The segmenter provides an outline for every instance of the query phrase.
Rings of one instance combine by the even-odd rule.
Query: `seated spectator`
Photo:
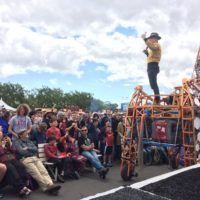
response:
[[[39,143],[40,144],[46,143],[46,138],[47,124],[45,122],[41,122],[41,123],[38,124],[40,125],[37,125],[36,129],[32,131],[29,137],[32,142],[33,140],[33,142],[37,147]]]
[[[7,172],[5,178],[5,182],[10,185],[11,185],[16,189],[17,193],[21,196],[26,196],[30,195],[31,191],[26,185],[27,185],[28,181],[28,175],[26,172],[24,165],[19,162],[19,160],[16,160],[15,155],[15,147],[12,145],[11,140],[8,136],[4,137],[1,134],[0,139],[0,163],[1,163],[5,164],[7,168]]]
[[[88,131],[87,127],[82,127],[81,130],[81,137],[79,137],[78,142],[79,150],[80,154],[86,157],[91,163],[93,167],[95,167],[100,176],[104,178],[107,173],[109,170],[109,169],[104,167],[99,160],[98,156],[97,156],[96,152],[100,152],[98,150],[94,149],[94,143],[91,143],[90,139],[87,137],[87,133]]]
[[[5,165],[1,163],[0,164],[0,188],[1,188],[3,184],[3,180],[7,170],[6,165]],[[3,190],[2,192],[0,189],[0,198],[3,198],[4,196]]]
[[[54,136],[49,136],[47,140],[48,144],[45,145],[45,154],[48,159],[48,161],[54,163],[58,170],[58,181],[63,182],[64,182],[64,178],[63,180],[62,176],[67,177],[69,176],[78,179],[80,177],[77,171],[76,161],[72,158],[71,157],[71,153],[61,152],[58,150],[57,146],[56,137]],[[71,169],[70,167],[71,165]]]
[[[35,179],[43,191],[55,195],[61,187],[62,186],[53,184],[52,180],[43,164],[39,158],[37,156],[37,152],[38,154],[37,148],[32,141],[30,141],[27,137],[27,132],[25,129],[18,132],[19,139],[15,142],[16,151],[16,155],[19,160],[23,163],[25,167],[27,172]]]
[[[85,168],[86,160],[87,160],[84,156],[80,155],[79,156],[79,151],[74,141],[74,137],[73,139],[68,133],[67,131],[66,134],[63,136],[62,136],[60,140],[64,146],[64,149],[66,153],[70,153],[71,154],[70,157],[75,160],[76,168],[79,173],[83,172],[84,168]]]

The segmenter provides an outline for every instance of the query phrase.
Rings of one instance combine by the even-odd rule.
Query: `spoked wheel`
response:
[[[169,159],[169,163],[171,168],[174,169],[178,169],[179,165],[180,156],[179,153],[178,154],[170,158]]]
[[[179,167],[180,155],[180,148],[169,148],[168,151],[168,156],[169,164],[172,169],[177,169]]]
[[[153,160],[152,156],[151,151],[150,149],[144,149],[143,151],[143,155],[144,163],[146,166],[150,166],[152,164]]]
[[[133,175],[132,176],[133,170],[133,166],[132,168],[130,164],[130,168],[131,167],[129,174],[128,171],[128,167],[129,167],[127,163],[125,163],[122,168],[121,171],[121,176],[124,181],[127,181],[131,179]]]

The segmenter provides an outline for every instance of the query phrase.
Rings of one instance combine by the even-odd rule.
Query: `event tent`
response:
[[[4,108],[9,111],[16,111],[16,109],[10,106],[3,101],[1,97],[0,102],[0,109]]]

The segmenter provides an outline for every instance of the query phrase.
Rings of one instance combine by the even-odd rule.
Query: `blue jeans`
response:
[[[104,168],[100,161],[99,160],[99,159],[95,151],[84,151],[83,150],[82,155],[88,159],[91,163],[93,167],[95,167],[97,171],[98,171]]]

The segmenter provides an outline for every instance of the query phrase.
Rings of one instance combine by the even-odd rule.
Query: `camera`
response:
[[[143,52],[147,57],[149,54],[147,49],[144,49]]]

